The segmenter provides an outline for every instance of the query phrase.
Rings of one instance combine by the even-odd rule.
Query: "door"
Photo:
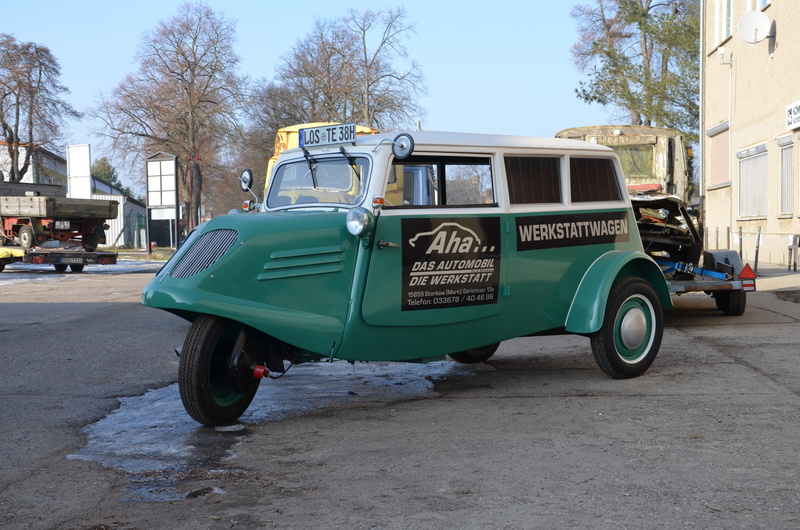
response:
[[[501,211],[494,201],[491,156],[413,156],[395,166],[386,189],[386,196],[395,200],[381,212],[376,224],[375,242],[368,271],[362,311],[365,323],[376,326],[427,326],[471,321],[498,314],[502,308],[500,294],[503,271],[502,262],[504,249]]]

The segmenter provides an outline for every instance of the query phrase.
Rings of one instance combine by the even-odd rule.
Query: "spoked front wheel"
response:
[[[220,317],[209,315],[200,315],[193,323],[186,337],[179,361],[179,391],[184,407],[192,418],[204,425],[215,426],[232,423],[243,414],[253,400],[261,380],[252,376],[254,361],[247,348],[248,328],[239,323]]]
[[[639,376],[647,370],[657,355],[663,335],[663,318],[661,305],[657,294],[649,283],[639,277],[624,277],[615,281],[611,289],[606,306],[602,327],[590,339],[594,357],[599,367],[607,374],[614,378],[629,378]]]

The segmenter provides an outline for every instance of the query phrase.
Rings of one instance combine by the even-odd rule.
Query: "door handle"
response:
[[[400,248],[400,245],[395,243],[384,241],[386,240],[380,239],[377,243],[378,249],[382,250],[383,249],[387,247],[396,248]]]

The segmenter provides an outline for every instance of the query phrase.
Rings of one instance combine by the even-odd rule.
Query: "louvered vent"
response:
[[[202,235],[181,258],[170,274],[172,278],[185,278],[198,273],[206,269],[216,262],[223,254],[228,251],[235,242],[238,234],[235,230],[227,229],[222,229],[218,230],[213,230]]]

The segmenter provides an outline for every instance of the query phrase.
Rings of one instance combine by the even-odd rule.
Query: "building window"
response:
[[[712,187],[728,183],[730,182],[730,144],[729,146],[730,133],[729,129],[725,128],[726,129],[710,138],[710,177],[706,185]]]
[[[767,212],[768,187],[767,168],[767,152],[741,159],[739,165],[739,217],[746,217],[765,216]]]
[[[732,35],[732,0],[717,0],[717,22],[718,42],[722,42]]]
[[[793,155],[793,145],[789,145],[781,148],[781,214],[791,214],[794,210],[793,200],[794,196],[794,184]]]

